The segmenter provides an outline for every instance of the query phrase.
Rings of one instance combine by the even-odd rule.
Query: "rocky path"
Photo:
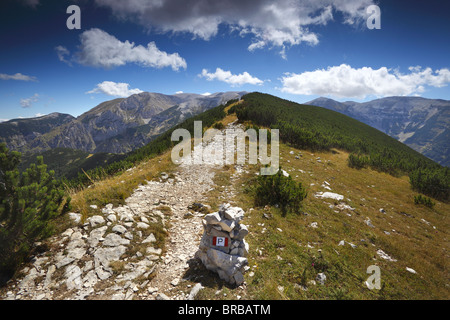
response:
[[[217,165],[212,165],[213,161],[200,164],[191,164],[184,162],[177,169],[173,177],[163,173],[158,181],[150,181],[145,185],[139,186],[123,205],[115,208],[110,204],[101,209],[101,214],[89,218],[86,223],[81,224],[79,215],[74,213],[69,216],[75,220],[75,226],[50,239],[51,249],[36,256],[21,271],[19,276],[0,291],[0,299],[16,300],[69,299],[186,299],[189,295],[178,288],[198,248],[203,229],[201,213],[189,213],[188,207],[195,202],[203,202],[208,191],[215,187],[213,180]],[[204,145],[204,157],[213,157],[223,139],[225,130]],[[159,247],[156,231],[151,232],[156,225],[168,233],[164,248]],[[230,189],[222,194],[225,203]],[[227,129],[237,128],[236,124],[230,124]]]

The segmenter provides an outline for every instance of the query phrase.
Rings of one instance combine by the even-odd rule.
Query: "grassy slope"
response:
[[[233,185],[237,194],[234,198],[226,200],[245,209],[246,213],[243,223],[249,226],[250,234],[246,239],[250,246],[249,265],[251,269],[245,275],[247,285],[245,290],[228,288],[218,279],[208,281],[210,286],[200,293],[199,299],[236,299],[237,294],[246,299],[448,299],[450,295],[447,285],[448,277],[448,238],[450,205],[437,201],[434,209],[415,205],[412,198],[417,194],[411,190],[408,176],[397,177],[370,169],[352,169],[347,166],[348,152],[335,149],[331,152],[313,152],[296,149],[285,144],[280,144],[280,164],[296,180],[308,188],[308,195],[301,214],[289,214],[283,218],[278,208],[255,208],[253,201],[252,190],[260,167],[247,165],[248,172],[236,181],[232,181],[233,168],[218,169],[216,177],[217,190],[211,191],[209,199],[213,208],[217,208],[224,200],[220,198],[220,190],[227,190]],[[329,191],[321,186],[325,181],[329,182],[333,192],[344,195],[344,203],[356,209],[340,211],[329,206],[339,204],[332,200],[315,198],[314,193]],[[370,275],[366,273],[369,265],[378,265],[381,271],[381,290],[369,290],[364,283]],[[307,285],[320,271],[327,275],[326,285]],[[384,260],[377,255],[379,248],[398,261],[394,262]],[[219,288],[228,295],[214,294]],[[407,272],[406,267],[414,269],[418,274]],[[264,212],[272,216],[269,220],[263,217]],[[344,246],[337,246],[341,240],[347,241]],[[368,217],[374,227],[365,224]],[[317,222],[318,228],[311,228],[312,222]],[[347,242],[357,245],[353,249]],[[301,153],[303,157],[294,158]],[[379,212],[382,207],[386,213]]]
[[[207,287],[198,294],[198,299],[236,299],[237,294],[246,299],[448,299],[448,238],[450,205],[437,201],[434,209],[414,205],[413,197],[416,193],[411,190],[407,176],[396,177],[369,169],[352,169],[347,166],[347,152],[340,150],[335,153],[302,151],[280,144],[281,166],[306,187],[309,194],[304,203],[303,214],[289,214],[283,218],[277,208],[254,208],[251,189],[255,181],[258,166],[247,166],[248,172],[235,181],[229,179],[234,170],[233,166],[218,170],[216,178],[217,188],[211,191],[209,203],[214,209],[224,201],[243,207],[247,214],[243,223],[249,226],[250,233],[246,239],[250,244],[249,263],[250,269],[245,275],[247,285],[244,289],[227,287],[215,275],[205,271],[201,282]],[[174,169],[169,152],[143,163],[133,170],[97,183],[73,196],[74,206],[86,215],[93,213],[86,203],[103,205],[109,202],[121,202],[139,183],[157,176],[160,171],[169,172]],[[344,202],[352,206],[356,210],[337,212],[328,206],[335,201],[318,199],[313,196],[316,191],[328,191],[320,186],[325,181],[329,182],[333,191],[345,196]],[[367,267],[374,264],[381,268],[382,290],[370,290],[363,284],[369,276],[366,272]],[[307,285],[309,280],[314,280],[318,272],[323,272],[327,275],[326,285]],[[217,196],[232,184],[237,192],[235,197],[222,199]],[[392,262],[381,259],[376,253],[379,248],[399,261]],[[357,248],[337,245],[342,240],[356,244]],[[192,285],[200,279],[194,278],[183,283]],[[270,213],[273,217],[269,221],[263,217],[263,213]],[[365,222],[368,216],[375,228],[368,226]],[[406,267],[416,270],[417,274],[406,272]],[[311,222],[317,222],[318,228],[310,228]],[[215,294],[219,288],[228,295]],[[228,116],[223,122],[233,121],[233,116]],[[299,159],[294,158],[300,151],[303,156]],[[307,291],[302,290],[298,285],[306,285]],[[380,207],[386,209],[385,214],[379,212]]]
[[[238,196],[232,201],[246,210],[247,215],[243,223],[249,225],[250,235],[246,238],[250,246],[249,264],[255,276],[246,275],[248,298],[269,299],[449,299],[449,293],[446,283],[448,279],[448,219],[449,205],[438,202],[434,210],[413,204],[415,192],[411,191],[407,177],[398,178],[368,169],[359,170],[348,168],[346,161],[348,154],[339,150],[339,154],[302,152],[303,157],[295,159],[299,151],[282,144],[280,150],[282,167],[308,189],[308,196],[304,203],[303,211],[309,214],[290,214],[283,219],[277,208],[254,208],[251,193],[245,191],[254,183],[256,168],[235,182]],[[329,207],[335,201],[315,198],[313,194],[318,191],[327,191],[320,185],[325,181],[329,182],[333,191],[345,196],[344,202],[356,209],[341,211]],[[370,290],[363,284],[369,276],[366,272],[368,265],[379,265],[381,272],[382,290]],[[305,292],[294,284],[302,285],[315,278],[323,270],[328,277],[325,286],[308,286]],[[391,262],[381,259],[376,253],[379,248],[399,261]],[[337,246],[342,239],[355,245],[355,249],[349,245]],[[263,213],[270,213],[273,218],[269,220],[263,218]],[[365,222],[368,216],[375,228],[368,226]],[[406,272],[406,267],[416,270],[417,274]],[[309,227],[314,222],[318,222],[318,228]],[[380,207],[386,209],[385,214],[379,212]],[[321,157],[322,163],[317,162],[317,157]],[[294,149],[294,156],[288,153]],[[280,291],[279,286],[285,288]],[[430,225],[421,220],[426,220]]]

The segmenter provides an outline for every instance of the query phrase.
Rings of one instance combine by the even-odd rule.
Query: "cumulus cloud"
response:
[[[87,92],[85,93],[90,94],[94,94],[101,93],[112,96],[123,97],[128,97],[134,94],[137,94],[143,92],[143,91],[137,88],[135,89],[129,89],[129,84],[125,83],[118,83],[110,81],[104,81],[101,83],[97,84],[97,85],[94,89]]]
[[[115,37],[102,30],[97,28],[93,28],[82,33],[80,37],[81,42],[80,51],[76,54],[78,63],[85,65],[97,67],[110,68],[121,66],[131,62],[146,67],[152,67],[157,68],[170,67],[174,70],[178,70],[182,68],[186,69],[187,65],[185,60],[176,53],[169,54],[163,51],[159,50],[154,42],[148,43],[146,47],[134,43],[127,40],[123,42],[119,40]]]
[[[217,80],[225,82],[234,86],[239,86],[245,84],[259,85],[263,84],[263,81],[255,77],[251,76],[248,72],[244,72],[240,74],[236,75],[233,74],[229,71],[225,71],[218,67],[214,73],[209,73],[207,69],[203,69],[201,74],[198,76],[205,78],[209,81]]]
[[[20,73],[17,73],[12,75],[0,73],[0,79],[3,80],[9,80],[28,81],[37,81],[37,78],[32,76],[25,75]]]
[[[434,71],[430,68],[423,69],[421,66],[409,67],[409,73],[403,74],[398,71],[384,67],[377,69],[372,69],[371,67],[353,68],[345,63],[340,65],[317,70],[304,72],[299,74],[291,73],[286,73],[281,79],[283,86],[280,91],[294,94],[331,96],[339,98],[356,98],[363,99],[368,96],[374,95],[379,97],[390,96],[401,96],[419,94],[425,90],[425,86],[440,87],[446,86],[450,81],[450,70],[446,68]]]
[[[34,95],[28,98],[26,98],[20,99],[20,103],[23,108],[29,108],[31,107],[33,103],[37,102],[39,98],[39,94],[35,93]]]
[[[303,43],[315,45],[319,42],[318,35],[309,30],[309,26],[324,25],[334,19],[333,13],[340,12],[344,18],[343,23],[352,24],[363,21],[367,14],[365,10],[369,5],[373,4],[373,0],[279,0],[275,2],[271,0],[224,0],[218,1],[184,0],[182,6],[178,0],[135,0],[131,1],[113,0],[95,0],[98,5],[110,8],[115,15],[121,19],[128,19],[136,22],[151,30],[155,30],[159,32],[183,32],[191,34],[195,37],[207,40],[217,35],[220,25],[225,25],[242,36],[249,35],[253,38],[247,49],[254,50],[269,47],[281,47],[280,53],[284,57],[286,47]]]

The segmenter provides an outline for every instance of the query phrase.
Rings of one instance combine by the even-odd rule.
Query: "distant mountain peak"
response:
[[[238,99],[248,92],[242,91],[232,91],[228,92],[217,92],[207,96],[193,93],[186,93],[169,95],[153,92],[142,92],[126,98],[119,98],[103,102],[76,118],[58,112],[32,119],[34,126],[20,126],[31,119],[16,119],[13,125],[6,122],[0,123],[0,142],[5,142],[12,149],[24,152],[39,152],[59,147],[75,149],[90,152],[99,152],[122,153],[128,152],[146,144],[152,139],[172,126],[187,118],[234,99]]]

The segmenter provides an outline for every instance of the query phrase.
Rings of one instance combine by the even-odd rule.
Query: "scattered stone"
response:
[[[66,268],[65,275],[67,279],[66,281],[67,289],[70,290],[75,289],[73,288],[81,289],[82,282],[81,281],[81,274],[82,274],[81,270],[78,266],[74,265],[71,265]]]
[[[78,224],[81,220],[81,214],[77,213],[73,213],[72,212],[68,213],[69,218],[74,221],[74,222]]]
[[[271,214],[263,213],[263,218],[267,219],[268,220],[272,219],[272,215]]]
[[[114,232],[118,234],[124,234],[127,230],[124,226],[120,225],[116,225],[112,228],[112,232]]]
[[[342,211],[344,210],[348,210],[353,211],[356,209],[352,207],[351,206],[344,203],[340,203],[334,207]]]
[[[162,172],[161,175],[161,179],[164,180],[168,179],[169,176],[168,175],[166,172]]]
[[[74,232],[72,228],[69,228],[60,235],[63,237],[70,237],[73,233]]]
[[[317,198],[327,198],[339,201],[342,201],[344,198],[344,196],[336,193],[328,192],[317,192],[317,193],[313,195]]]
[[[406,270],[411,273],[416,274],[416,271],[414,269],[407,267],[406,266]]]
[[[150,286],[147,290],[149,294],[152,294],[157,292],[158,290],[158,288],[151,287]]]
[[[107,219],[108,221],[113,223],[117,221],[117,216],[114,214],[109,214],[107,217]]]
[[[95,227],[104,223],[105,223],[105,219],[101,216],[97,215],[91,216],[93,217],[88,218],[89,224],[90,222],[91,227]]]
[[[371,222],[370,218],[368,216],[364,222],[370,227],[375,228],[375,227]]]
[[[324,285],[326,280],[326,275],[323,273],[318,273],[315,280],[322,285]]]
[[[152,233],[141,243],[149,243],[156,242],[156,239],[153,233]]]
[[[393,262],[396,262],[397,260],[392,258],[382,250],[380,248],[376,253],[383,259]]]
[[[171,300],[168,296],[163,293],[159,293],[156,298],[156,300]]]
[[[147,223],[143,222],[138,222],[137,224],[137,228],[141,229],[145,229],[149,228],[149,225]]]
[[[110,233],[104,238],[106,239],[102,242],[104,246],[115,247],[122,245],[128,245],[130,244],[130,240],[124,239],[119,235],[115,233]]]
[[[316,285],[316,281],[314,280],[310,280],[306,283],[311,286],[315,286]]]
[[[103,240],[103,236],[107,229],[107,226],[103,226],[103,227],[98,228],[91,231],[88,239],[88,243],[90,247],[95,247],[97,246],[99,242]]]

